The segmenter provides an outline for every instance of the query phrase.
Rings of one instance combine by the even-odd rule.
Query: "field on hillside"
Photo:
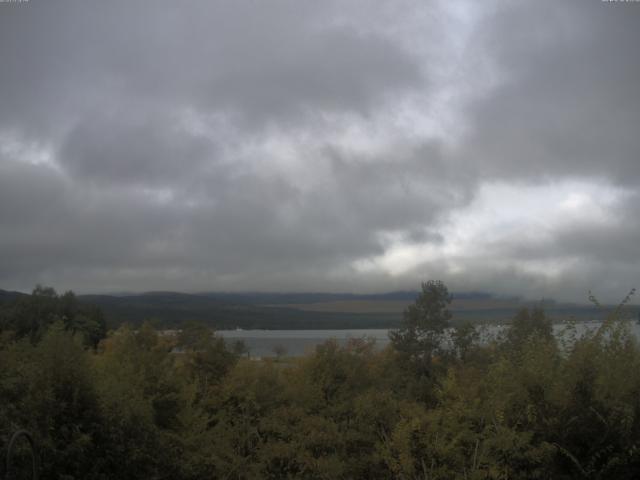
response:
[[[335,301],[278,305],[280,307],[291,308],[305,311],[333,313],[402,313],[412,302],[404,300],[343,300],[339,301]],[[470,311],[501,310],[505,309],[511,311],[515,311],[526,303],[515,300],[487,299],[460,299],[452,301],[451,308],[452,311]]]
[[[531,308],[538,306],[543,308],[549,317],[558,322],[572,319],[582,321],[604,318],[609,311],[613,310],[614,306],[606,306],[601,310],[589,304],[585,305],[568,304],[552,302],[536,302],[513,299],[479,298],[463,298],[453,300],[450,308],[453,315],[453,321],[469,321],[487,323],[502,323],[510,321],[519,309],[523,307]],[[308,303],[291,303],[278,305],[278,307],[318,314],[346,314],[377,315],[386,314],[400,317],[404,310],[413,302],[406,300],[392,300],[358,299],[356,300],[342,300]],[[638,307],[629,305],[626,314],[630,318],[635,318],[638,314]]]

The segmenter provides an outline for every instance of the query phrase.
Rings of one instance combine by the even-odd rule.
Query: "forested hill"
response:
[[[148,320],[158,328],[177,328],[187,321],[197,321],[218,329],[344,329],[367,328],[395,328],[401,320],[404,309],[415,300],[418,293],[410,290],[378,294],[312,293],[263,293],[249,292],[235,293],[213,292],[192,294],[173,292],[151,292],[135,294],[99,295],[81,295],[77,297],[81,303],[98,306],[103,312],[109,328],[115,328],[124,323],[139,325]],[[454,322],[463,321],[498,323],[507,322],[520,308],[538,306],[542,302],[527,302],[514,298],[500,298],[484,292],[462,292],[453,294],[454,301],[451,307]],[[595,307],[588,305],[563,304],[545,300],[542,305],[553,320],[562,320],[573,317],[579,320],[598,318],[600,313]],[[0,303],[10,303],[26,294],[0,290]]]
[[[230,303],[245,303],[262,305],[273,304],[308,304],[325,302],[348,301],[402,301],[408,304],[414,301],[420,292],[417,291],[396,291],[376,294],[332,293],[319,292],[301,293],[273,293],[251,292],[211,292],[201,293],[197,295]],[[488,299],[493,298],[491,294],[483,292],[463,292],[454,294],[456,299]]]
[[[28,295],[20,292],[10,291],[8,291],[0,289],[0,303],[4,303],[13,301],[21,297]]]
[[[346,297],[341,295],[321,294],[261,294],[253,293],[229,294],[225,293],[189,294],[170,292],[151,292],[137,295],[79,295],[81,301],[99,306],[104,313],[109,325],[113,327],[123,323],[139,324],[147,320],[158,327],[167,328],[179,327],[184,321],[195,321],[204,323],[218,329],[328,329],[351,328],[388,328],[397,326],[402,314],[401,308],[396,312],[322,312],[308,311],[290,306],[294,304],[312,304]]]
[[[158,327],[167,328],[177,327],[185,321],[196,321],[205,323],[217,329],[336,329],[367,328],[394,328],[400,323],[404,309],[415,300],[419,292],[401,291],[380,294],[290,293],[210,293],[190,294],[171,292],[151,292],[132,295],[83,295],[78,298],[82,301],[98,305],[103,311],[110,326],[116,326],[125,322],[136,324],[149,320]],[[498,298],[483,292],[462,292],[453,294],[452,310],[455,321],[493,322],[507,322],[521,307],[538,306],[541,302],[526,302],[512,298]],[[599,313],[593,306],[562,304],[547,300],[543,306],[555,321],[574,317],[580,320],[597,318]]]

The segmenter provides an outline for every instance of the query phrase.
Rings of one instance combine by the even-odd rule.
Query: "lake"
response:
[[[230,341],[243,340],[249,349],[250,355],[256,357],[275,356],[274,349],[278,347],[284,347],[286,356],[300,356],[313,351],[315,347],[332,338],[344,346],[350,338],[361,338],[365,337],[375,339],[377,347],[383,348],[389,343],[388,329],[355,329],[351,330],[220,330],[215,332]]]
[[[217,334],[230,341],[243,340],[247,346],[252,357],[262,357],[275,356],[274,350],[278,347],[284,348],[284,356],[300,356],[311,352],[319,345],[329,339],[336,339],[341,345],[345,345],[350,338],[367,338],[374,339],[378,348],[384,348],[389,342],[388,329],[361,329],[334,330],[218,330]],[[496,325],[480,326],[481,338],[485,341],[494,337],[504,331],[504,326]],[[576,322],[576,333],[580,335],[590,330],[594,330],[601,325],[601,321]],[[629,321],[629,329],[640,339],[640,325],[634,321]],[[554,332],[557,337],[562,337],[566,324],[553,324]]]

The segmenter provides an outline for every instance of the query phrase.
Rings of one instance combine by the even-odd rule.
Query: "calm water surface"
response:
[[[378,348],[384,348],[389,342],[389,329],[352,329],[350,330],[222,330],[215,332],[231,342],[235,340],[243,340],[248,347],[251,356],[256,357],[274,356],[276,349],[282,347],[288,356],[299,356],[313,351],[315,347],[330,339],[335,339],[344,346],[350,338],[366,338],[373,339]],[[492,325],[480,327],[481,337],[485,341],[498,335],[505,330],[503,326]],[[590,330],[594,330],[602,324],[598,321],[582,322],[576,324],[576,332],[578,336]],[[566,336],[564,324],[554,324],[554,331],[557,337],[561,338]],[[628,323],[631,332],[640,338],[640,326],[636,321]]]

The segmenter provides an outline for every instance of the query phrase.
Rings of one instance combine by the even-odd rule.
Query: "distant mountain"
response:
[[[373,301],[392,300],[413,302],[420,293],[417,291],[397,291],[375,294],[331,293],[271,293],[249,292],[236,293],[232,292],[209,292],[199,293],[196,295],[231,303],[272,305],[277,304],[305,304],[341,301]],[[457,292],[452,294],[455,299],[490,299],[494,295],[484,292]]]
[[[0,289],[0,302],[8,302],[13,301],[22,296],[28,295],[20,292],[12,291],[8,291]]]
[[[418,291],[400,291],[376,294],[322,293],[272,293],[250,292],[235,293],[223,292],[186,293],[161,291],[153,291],[139,294],[131,293],[104,295],[78,295],[79,301],[99,306],[103,311],[111,329],[125,323],[136,325],[148,320],[159,328],[176,328],[189,321],[201,322],[217,329],[325,329],[392,328],[399,325],[405,308],[418,297]],[[454,292],[451,308],[454,323],[465,321],[497,323],[509,321],[520,307],[543,306],[554,321],[572,318],[579,320],[602,318],[609,309],[599,310],[592,306],[559,303],[547,300],[543,302],[529,302],[516,298],[501,298],[485,292]],[[27,294],[0,290],[0,303],[11,302]],[[638,316],[637,307],[630,306],[629,316]]]
[[[174,292],[153,291],[140,294],[116,295],[80,295],[79,300],[102,307],[111,328],[126,322],[136,325],[148,320],[160,328],[175,328],[188,321],[198,321],[219,329],[322,329],[359,328],[392,328],[399,325],[404,310],[419,294],[415,291],[403,291],[375,294],[315,293],[208,292],[193,294]],[[452,307],[455,321],[502,322],[510,320],[519,308],[534,304],[516,299],[497,298],[487,292],[461,292],[453,294],[454,300]],[[583,318],[592,318],[594,313],[581,307],[553,304],[553,314],[563,318],[571,315]]]
[[[80,301],[97,305],[102,309],[111,328],[127,322],[137,326],[146,320],[161,328],[175,328],[188,321],[195,321],[207,324],[216,329],[306,329],[373,328],[387,328],[397,326],[401,317],[401,312],[391,313],[311,312],[286,306],[285,302],[302,299],[308,301],[320,298],[334,298],[329,295],[319,294],[292,294],[189,294],[173,292],[150,292],[142,294],[122,296],[104,295],[79,295]]]

